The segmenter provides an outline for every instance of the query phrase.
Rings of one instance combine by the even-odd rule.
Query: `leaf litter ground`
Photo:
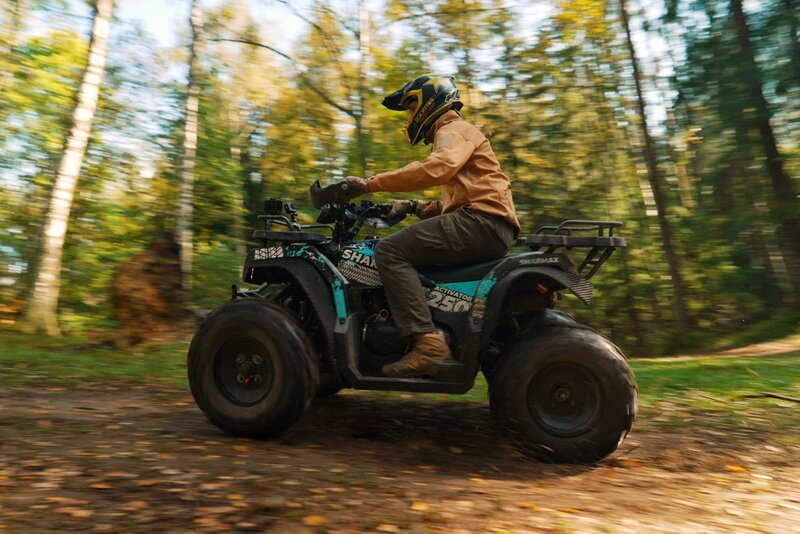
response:
[[[0,531],[17,532],[111,531],[116,532],[256,531],[281,533],[350,532],[484,533],[497,532],[791,532],[800,522],[800,447],[788,436],[799,428],[761,428],[709,413],[688,413],[665,406],[643,412],[634,432],[615,455],[595,466],[548,465],[524,459],[494,425],[484,403],[386,398],[374,393],[348,392],[317,402],[308,415],[279,440],[259,441],[228,437],[207,422],[186,392],[124,384],[73,388],[0,387]],[[770,401],[760,401],[765,410],[794,410]]]

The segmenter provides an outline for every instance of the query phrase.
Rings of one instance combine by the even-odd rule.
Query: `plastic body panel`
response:
[[[435,324],[448,334],[454,361],[441,366],[435,378],[392,378],[362,374],[360,359],[370,357],[361,341],[362,327],[370,312],[362,305],[364,291],[380,291],[380,280],[374,262],[374,249],[377,239],[350,243],[334,254],[323,254],[316,246],[279,244],[252,250],[248,255],[243,274],[245,282],[260,283],[292,277],[308,296],[322,324],[329,352],[345,385],[350,388],[426,392],[463,393],[471,389],[480,366],[481,353],[502,315],[504,302],[512,284],[521,277],[531,275],[548,283],[547,291],[555,291],[566,288],[581,296],[591,295],[591,283],[574,273],[575,267],[566,256],[533,252],[507,256],[480,280],[439,283],[421,276]]]

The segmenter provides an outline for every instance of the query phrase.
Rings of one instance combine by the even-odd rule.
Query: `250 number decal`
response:
[[[439,291],[433,291],[429,294],[427,303],[430,306],[446,312],[464,312],[469,310],[470,304],[468,301],[459,299],[451,295],[445,295]]]

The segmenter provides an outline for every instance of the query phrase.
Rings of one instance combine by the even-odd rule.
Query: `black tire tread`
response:
[[[245,298],[230,301],[210,313],[199,326],[190,346],[187,358],[187,367],[191,391],[198,405],[212,423],[232,435],[265,438],[277,436],[291,426],[309,407],[317,391],[319,383],[319,372],[317,358],[313,345],[304,329],[291,311],[269,300],[257,298]],[[208,363],[201,360],[210,356],[203,353],[204,345],[212,341],[208,339],[217,324],[225,321],[238,321],[260,323],[267,329],[276,327],[266,321],[273,321],[281,326],[285,340],[294,349],[291,356],[282,358],[282,364],[287,366],[288,374],[296,379],[284,386],[288,394],[279,399],[275,410],[265,410],[255,416],[236,418],[225,414],[211,399],[214,392],[207,391],[206,377],[202,376]]]
[[[499,424],[510,432],[521,449],[528,454],[545,461],[589,463],[600,460],[615,450],[630,430],[637,410],[638,389],[633,372],[619,348],[604,336],[592,329],[581,324],[540,327],[522,332],[513,344],[507,350],[490,385],[490,403],[493,416]],[[537,433],[527,425],[533,424],[515,420],[510,414],[514,411],[514,407],[508,405],[506,389],[511,378],[518,376],[522,364],[528,359],[537,357],[532,349],[537,345],[540,347],[560,341],[564,343],[568,341],[588,345],[604,355],[613,375],[624,379],[627,391],[625,409],[630,416],[625,428],[616,429],[620,434],[620,439],[613,439],[612,435],[603,443],[598,445],[569,447],[561,450],[540,446],[537,442]]]

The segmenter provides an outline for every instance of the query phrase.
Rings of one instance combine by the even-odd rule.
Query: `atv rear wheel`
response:
[[[276,304],[262,299],[252,298],[231,301],[211,313],[200,326],[191,344],[188,355],[188,376],[192,393],[198,405],[212,423],[230,434],[257,437],[273,437],[288,429],[306,411],[318,388],[319,372],[314,349],[305,332],[290,312]]]
[[[600,460],[615,450],[622,442],[630,430],[637,410],[637,390],[633,372],[620,351],[601,335],[587,328],[577,327],[552,327],[524,332],[506,353],[491,383],[490,394],[492,412],[500,424],[508,428],[523,452],[546,461],[587,463]]]

